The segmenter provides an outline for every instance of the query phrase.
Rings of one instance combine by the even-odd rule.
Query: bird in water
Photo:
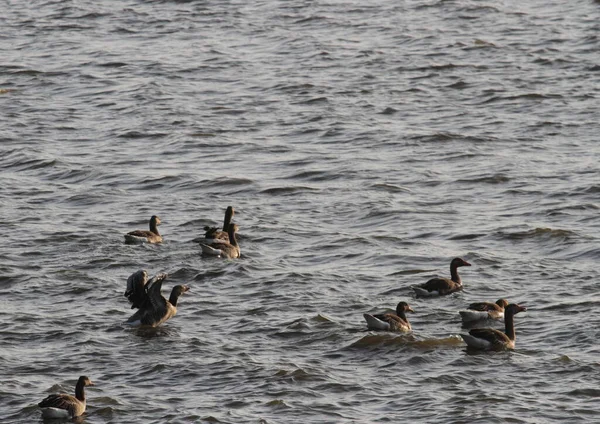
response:
[[[124,323],[133,326],[143,326],[156,327],[176,315],[178,299],[181,295],[189,290],[188,285],[174,285],[168,301],[161,293],[162,283],[167,278],[167,274],[161,273],[148,280],[148,273],[144,270],[139,270],[130,276],[127,281],[127,287],[125,295],[132,305],[132,309],[139,309]]]
[[[363,315],[367,323],[368,328],[372,330],[380,330],[404,332],[412,331],[411,325],[406,316],[406,312],[414,312],[412,308],[406,302],[402,301],[397,305],[395,314],[391,313],[379,314],[373,315],[364,313]]]
[[[462,333],[461,336],[469,348],[481,350],[491,350],[514,349],[516,336],[514,326],[514,317],[517,313],[527,311],[526,307],[515,304],[510,304],[504,309],[505,332],[491,328],[471,329],[468,335]]]
[[[205,234],[203,242],[205,244],[210,244],[216,241],[221,241],[228,242],[230,241],[228,233],[228,229],[232,219],[235,214],[234,208],[232,206],[228,206],[225,212],[224,220],[222,230],[217,227],[212,227],[208,226],[204,226]]]
[[[451,278],[442,278],[440,277],[431,279],[422,285],[414,286],[413,289],[417,297],[430,297],[446,295],[462,290],[463,287],[461,278],[458,272],[458,267],[471,266],[471,264],[461,258],[454,258],[450,263]]]
[[[159,217],[154,215],[150,218],[149,225],[149,230],[135,230],[128,233],[124,235],[126,243],[161,243],[163,240],[162,236],[160,235],[157,227],[162,223]]]
[[[218,256],[226,258],[239,258],[241,253],[235,234],[239,228],[236,224],[230,223],[228,229],[229,238],[229,242],[217,241],[210,244],[200,244],[203,254],[211,256]]]
[[[83,414],[86,409],[86,405],[85,386],[93,386],[93,384],[87,376],[80,376],[77,382],[75,390],[75,396],[64,394],[54,394],[50,395],[37,404],[41,408],[42,416],[43,418],[54,419],[64,419],[77,417]]]
[[[495,320],[500,320],[504,318],[504,311],[509,302],[505,299],[498,299],[495,303],[489,302],[480,302],[472,303],[466,308],[468,309],[459,311],[463,323],[468,323],[476,321],[492,319]]]

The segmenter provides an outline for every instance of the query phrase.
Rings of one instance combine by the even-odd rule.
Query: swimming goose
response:
[[[160,225],[161,221],[159,217],[153,214],[149,222],[149,226],[150,230],[138,230],[132,231],[124,235],[126,243],[141,243],[145,242],[152,243],[161,243],[163,240],[161,235],[159,234],[157,226]]]
[[[205,244],[200,244],[203,254],[215,256],[220,256],[226,258],[240,258],[240,248],[237,242],[236,236],[235,234],[239,228],[236,224],[230,223],[228,229],[229,242],[214,242],[209,245]]]
[[[220,230],[216,227],[204,226],[205,234],[205,240],[203,240],[205,244],[209,244],[214,242],[218,240],[229,242],[228,229],[230,223],[235,213],[233,206],[228,206],[226,210],[223,225],[222,230]]]
[[[466,266],[470,266],[472,265],[461,258],[454,258],[451,262],[450,268],[451,272],[451,278],[434,278],[419,286],[414,286],[413,289],[415,292],[417,297],[430,297],[450,294],[463,289],[462,281],[458,273],[458,267]]]
[[[177,306],[178,298],[190,289],[185,285],[177,285],[173,287],[170,297],[168,301],[161,295],[161,289],[163,281],[167,278],[167,274],[162,273],[155,276],[148,282],[148,273],[144,270],[139,270],[130,276],[127,281],[127,287],[125,295],[132,304],[131,309],[137,308],[139,310],[129,318],[125,323],[133,326],[147,326],[154,327],[158,326],[174,316],[177,312]]]
[[[43,418],[71,418],[80,416],[85,412],[86,408],[85,386],[92,386],[93,384],[87,376],[80,376],[75,389],[75,396],[64,394],[54,394],[50,395],[37,404],[41,409]]]
[[[500,299],[495,302],[497,303],[485,302],[479,302],[470,304],[466,310],[459,311],[463,322],[464,323],[481,320],[493,319],[500,320],[504,318],[504,311],[509,302],[505,299]]]
[[[396,314],[389,313],[373,315],[364,313],[363,315],[367,323],[368,328],[374,330],[382,330],[406,332],[411,331],[411,326],[406,316],[406,312],[414,312],[412,308],[404,301],[398,303],[396,310]]]
[[[490,328],[476,329],[470,330],[468,335],[462,334],[460,335],[468,346],[475,349],[488,350],[514,349],[515,343],[514,315],[520,312],[527,311],[527,308],[516,304],[510,304],[504,309],[505,332]]]

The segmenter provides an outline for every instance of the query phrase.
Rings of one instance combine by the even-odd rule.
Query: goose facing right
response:
[[[159,217],[154,215],[150,218],[149,225],[149,230],[136,230],[129,232],[124,235],[126,243],[160,243],[163,241],[162,237],[159,232],[157,227],[162,223]]]
[[[75,396],[64,394],[54,394],[50,395],[37,404],[41,409],[42,417],[51,419],[70,418],[78,417],[84,413],[86,408],[85,386],[93,386],[93,384],[87,376],[80,376],[77,382],[75,390]]]
[[[492,319],[496,320],[500,320],[504,318],[504,310],[509,304],[506,299],[498,299],[495,303],[487,302],[481,302],[471,303],[466,310],[459,311],[463,323],[466,323],[475,321]]]
[[[458,272],[458,268],[464,266],[471,266],[471,264],[461,258],[454,258],[450,263],[451,278],[434,278],[421,285],[412,287],[417,297],[429,297],[447,295],[462,290],[463,287],[461,278]]]
[[[211,256],[218,256],[226,258],[239,258],[241,252],[235,234],[239,228],[236,224],[230,223],[228,228],[229,242],[220,241],[216,241],[210,244],[200,244],[203,254]]]
[[[390,313],[372,315],[370,314],[363,314],[369,329],[374,330],[394,331],[405,332],[411,331],[411,325],[406,316],[406,312],[414,312],[412,308],[406,302],[402,301],[398,303],[396,310],[396,314]]]
[[[125,323],[132,326],[143,326],[156,327],[176,315],[178,299],[181,295],[189,290],[188,285],[177,285],[173,287],[169,300],[165,299],[161,293],[162,283],[167,278],[167,274],[162,273],[158,274],[148,281],[148,273],[144,270],[139,270],[130,276],[127,281],[127,288],[124,294],[132,305],[132,309],[136,308],[139,310],[131,316]]]
[[[491,350],[514,349],[516,337],[514,326],[514,317],[517,313],[527,311],[526,307],[515,304],[511,304],[506,307],[504,312],[505,332],[500,331],[492,328],[482,328],[469,330],[469,334],[460,334],[463,339],[469,348],[481,350]]]
[[[222,241],[229,242],[228,229],[232,219],[235,214],[235,210],[232,206],[228,206],[225,212],[224,220],[222,230],[220,230],[216,227],[204,226],[205,234],[205,239],[204,241],[207,245],[216,241]]]

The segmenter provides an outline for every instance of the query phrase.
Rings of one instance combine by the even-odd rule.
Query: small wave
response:
[[[569,230],[555,229],[543,227],[539,227],[534,229],[524,231],[508,232],[501,231],[497,232],[500,237],[509,240],[526,240],[531,239],[531,240],[543,238],[550,239],[571,239],[578,235],[574,232]]]

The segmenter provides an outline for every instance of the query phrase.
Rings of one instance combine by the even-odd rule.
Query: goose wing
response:
[[[66,410],[71,411],[75,405],[79,402],[74,396],[66,394],[52,394],[41,401],[38,405],[41,408],[53,408],[62,409]]]
[[[124,294],[132,305],[131,308],[144,308],[148,304],[149,300],[147,292],[148,273],[144,270],[139,270],[131,275],[127,280],[127,288]]]
[[[167,274],[161,273],[155,276],[148,282],[147,287],[147,294],[151,305],[152,313],[158,316],[161,316],[166,313],[167,309],[167,300],[162,296],[161,291],[163,281],[167,278]]]
[[[501,331],[495,329],[489,328],[484,328],[482,329],[473,329],[469,331],[470,335],[476,338],[485,340],[489,342],[494,345],[505,344],[510,342],[510,340],[506,334]]]
[[[469,305],[467,309],[471,310],[480,311],[495,311],[499,310],[499,308],[497,304],[489,302],[477,302]]]
[[[430,292],[437,291],[441,294],[449,292],[455,289],[456,283],[451,280],[447,278],[433,278],[428,281],[422,285],[420,287]]]

